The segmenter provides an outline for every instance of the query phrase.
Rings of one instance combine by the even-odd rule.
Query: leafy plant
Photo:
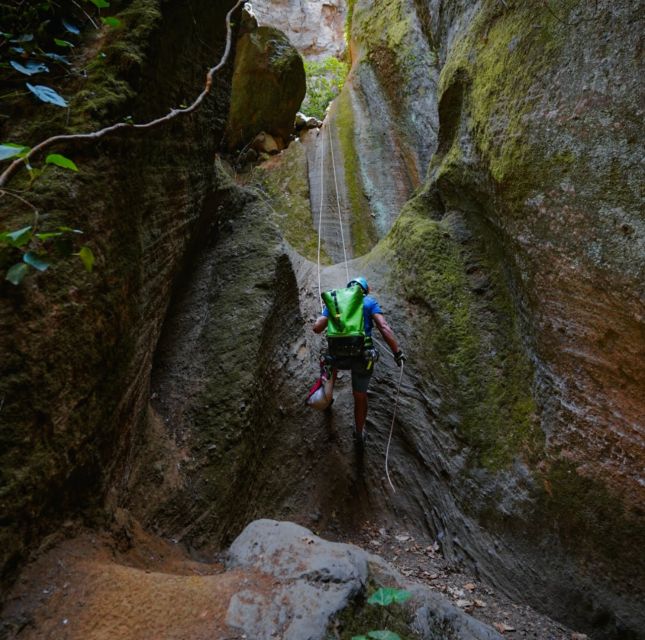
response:
[[[44,102],[53,104],[60,107],[67,107],[68,105],[67,101],[53,89],[44,85],[31,85],[30,83],[26,83],[27,88],[40,100]]]
[[[51,265],[51,258],[56,254],[62,256],[77,255],[89,273],[93,270],[94,256],[90,248],[86,246],[81,247],[77,253],[73,253],[73,243],[69,241],[72,236],[84,233],[80,230],[59,225],[54,231],[36,232],[34,227],[28,226],[17,230],[0,232],[0,255],[7,254],[2,261],[20,260],[7,269],[5,279],[17,286],[29,272],[31,268],[42,272],[47,270]]]
[[[367,601],[368,604],[383,607],[383,624],[385,625],[388,614],[386,607],[395,604],[402,604],[412,597],[411,593],[405,590],[388,587],[384,587],[377,590]],[[351,640],[402,640],[398,634],[385,628],[386,629],[373,630],[369,631],[364,635],[353,636]]]
[[[394,603],[401,603],[405,602],[412,597],[411,593],[405,590],[387,587],[383,587],[376,591],[368,600],[368,604],[383,606],[388,606]]]
[[[3,193],[13,197],[34,210],[35,218],[34,224],[12,231],[0,231],[0,265],[18,261],[6,270],[5,279],[17,286],[32,269],[42,272],[48,269],[54,256],[65,257],[71,255],[77,255],[87,271],[92,272],[95,260],[93,253],[89,247],[83,246],[75,253],[73,239],[83,231],[65,226],[60,226],[53,230],[45,231],[38,231],[39,214],[35,207],[18,192],[4,189]],[[72,160],[60,154],[48,154],[45,160],[45,166],[41,169],[33,169],[29,164],[27,167],[32,175],[32,181],[42,174],[49,164],[78,173],[78,167]],[[0,144],[0,160],[16,157],[23,158],[31,151],[29,147],[13,143]]]
[[[304,65],[307,79],[307,90],[301,108],[306,115],[313,116],[319,119],[323,119],[327,108],[333,99],[339,95],[348,73],[348,64],[333,57],[329,57],[322,61],[305,61]]]

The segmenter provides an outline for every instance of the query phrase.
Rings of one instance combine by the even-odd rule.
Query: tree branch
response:
[[[14,160],[0,176],[0,189],[4,187],[17,171],[23,163],[28,164],[30,160],[46,149],[56,144],[71,141],[77,141],[96,140],[121,129],[134,129],[138,130],[151,129],[166,123],[178,116],[192,113],[199,108],[212,89],[214,75],[225,65],[231,50],[232,40],[231,18],[236,9],[246,0],[238,0],[236,4],[230,9],[226,16],[226,26],[227,32],[225,50],[219,62],[207,71],[205,85],[203,90],[191,105],[185,108],[173,109],[166,115],[145,123],[134,124],[123,122],[117,123],[93,132],[76,134],[65,134],[53,136],[39,143],[31,149],[25,157]]]

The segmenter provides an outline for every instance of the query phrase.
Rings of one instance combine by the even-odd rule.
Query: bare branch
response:
[[[20,201],[32,209],[37,217],[39,214],[39,212],[35,205],[30,202],[18,194],[16,191],[8,189],[2,189],[0,192],[0,197],[7,195],[16,199]]]
[[[83,12],[95,29],[98,29],[99,27],[98,25],[88,13],[74,0],[72,0],[72,3],[79,9]]]
[[[51,137],[35,145],[25,157],[14,160],[0,176],[0,189],[6,185],[23,163],[27,163],[34,157],[49,147],[62,142],[96,140],[121,129],[134,129],[138,130],[151,129],[168,122],[178,116],[189,114],[197,110],[211,91],[213,83],[213,77],[225,64],[230,53],[232,42],[231,18],[235,10],[246,0],[238,0],[236,4],[230,9],[226,16],[226,43],[224,52],[219,62],[207,71],[204,89],[189,107],[178,109],[173,109],[166,115],[145,123],[135,124],[123,122],[117,123],[93,132],[77,134],[64,134]]]

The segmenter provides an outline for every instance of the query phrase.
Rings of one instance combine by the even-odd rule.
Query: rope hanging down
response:
[[[321,306],[321,311],[323,310],[324,306],[322,302],[321,271],[321,258],[322,218],[324,186],[323,167],[324,169],[324,134],[323,132],[320,156],[320,204],[319,210],[318,233],[317,264],[319,298]]]
[[[346,281],[349,282],[350,278],[348,268],[348,262],[345,242],[344,235],[339,194],[337,182],[337,177],[335,163],[332,134],[330,125],[329,132],[329,139],[332,162],[332,166],[334,179],[334,182],[340,229],[346,275]]]
[[[389,452],[395,421],[399,398],[404,366],[404,362],[401,362],[401,369],[396,393],[396,397],[392,420],[386,449],[385,462],[385,469],[388,482],[394,493],[396,493],[396,490],[391,480],[389,473]]]
[[[321,144],[320,161],[320,201],[318,227],[318,242],[317,265],[319,297],[322,301],[321,270],[322,216],[324,200],[324,132],[323,132]],[[330,125],[328,132],[336,199],[346,275],[348,283],[350,278],[349,274],[347,254],[345,242],[341,208],[337,180],[337,174],[335,164],[335,158],[333,146],[333,139]],[[404,364],[402,361],[399,379],[397,387],[395,404],[389,434],[386,450],[385,461],[385,471],[388,482],[393,492],[397,492],[391,480],[389,472],[389,454],[398,405],[403,374]]]

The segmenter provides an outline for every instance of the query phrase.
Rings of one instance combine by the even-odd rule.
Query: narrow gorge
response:
[[[642,6],[633,0],[258,0],[252,3],[197,0],[93,0],[83,3],[0,3],[3,79],[0,159],[0,377],[2,617],[0,639],[374,639],[645,639],[645,457],[643,419],[645,415],[645,220],[642,213]],[[326,341],[311,329],[321,310],[320,291],[340,287],[357,275],[366,277],[407,357],[402,373],[384,344],[371,382],[365,452],[352,442],[353,404],[350,375],[341,371],[332,408],[319,412],[303,404]],[[96,139],[69,139],[30,151],[50,136],[96,131],[119,122],[123,125]],[[216,65],[211,86],[193,109],[208,70]],[[379,607],[373,599],[392,588],[394,604]],[[152,127],[133,127],[170,114]]]

